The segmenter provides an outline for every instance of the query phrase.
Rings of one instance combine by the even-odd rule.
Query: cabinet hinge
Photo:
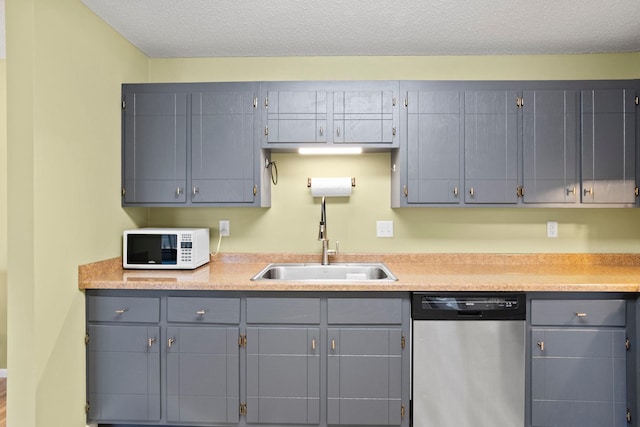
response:
[[[85,404],[85,414],[88,414],[90,410],[90,404],[88,400]]]
[[[406,339],[404,333],[401,338],[401,348],[404,349],[405,349],[406,345]]]
[[[239,406],[239,412],[240,416],[246,416],[247,414],[247,404],[245,403],[241,403]]]
[[[405,406],[404,403],[401,406],[401,419],[404,419],[406,414]]]
[[[625,341],[625,348],[628,352],[629,351],[631,347],[630,340],[627,336],[626,338]]]
[[[408,197],[408,189],[406,185],[404,185],[403,188],[403,193],[405,198]]]
[[[238,338],[238,346],[241,347],[246,347],[247,345],[247,338],[246,334],[240,334]]]
[[[90,337],[88,333],[86,333],[84,339],[85,345],[88,345],[90,341]]]
[[[629,408],[627,408],[626,411],[626,419],[627,423],[631,423],[631,412]]]
[[[264,135],[267,136],[269,135],[269,132],[268,125],[266,126],[265,127]]]
[[[404,98],[404,107],[407,108],[408,106],[408,98]]]
[[[265,97],[265,102],[264,104],[265,108],[268,108],[269,103],[268,98],[269,97]]]
[[[639,187],[636,186],[634,190],[634,193],[637,198],[640,194],[640,192]]]
[[[521,198],[524,197],[525,191],[523,186],[517,186],[516,191],[517,197]]]
[[[123,110],[126,109],[126,100],[127,99],[123,98],[121,103],[121,107]]]
[[[257,194],[257,185],[254,185],[253,188],[253,195],[256,196]]]
[[[258,102],[258,98],[256,97],[254,97],[253,102],[253,108],[256,109],[257,107]]]

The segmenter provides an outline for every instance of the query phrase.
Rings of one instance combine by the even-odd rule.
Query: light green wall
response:
[[[628,209],[516,209],[482,208],[446,209],[438,208],[390,209],[390,154],[369,154],[357,157],[303,157],[293,154],[274,154],[280,177],[278,185],[272,187],[272,207],[268,209],[150,209],[151,226],[205,226],[217,229],[219,219],[231,220],[231,237],[222,240],[221,251],[246,251],[317,252],[318,201],[311,198],[305,184],[308,176],[352,176],[357,178],[357,187],[349,200],[330,199],[328,207],[329,237],[340,242],[342,252],[640,252],[640,210]],[[640,77],[640,53],[610,55],[420,57],[360,57],[155,59],[150,60],[150,80],[156,82],[185,81],[218,81],[356,79],[424,79],[495,80],[627,79]],[[394,220],[396,237],[390,239],[375,238],[375,220]],[[546,238],[546,223],[549,219],[559,221],[559,239]],[[217,231],[213,232],[212,251],[217,243]]]
[[[77,0],[11,0],[6,2],[7,38],[8,193],[7,198],[8,248],[7,262],[8,280],[8,426],[62,426],[79,427],[85,425],[84,403],[85,397],[84,294],[78,290],[77,269],[79,264],[117,256],[121,249],[120,233],[122,229],[144,224],[147,210],[125,212],[120,207],[120,86],[123,81],[147,79],[148,59],[100,20]]]
[[[7,368],[7,317],[6,313],[7,305],[7,247],[6,243],[7,239],[7,226],[6,181],[7,177],[6,170],[7,165],[6,160],[7,149],[6,130],[6,120],[7,116],[6,103],[6,62],[3,58],[0,62],[0,368]]]

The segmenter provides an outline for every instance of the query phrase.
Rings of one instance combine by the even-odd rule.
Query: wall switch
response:
[[[376,235],[378,237],[393,237],[394,234],[393,229],[393,221],[376,221],[377,232]]]
[[[230,234],[230,221],[228,220],[220,220],[219,223],[219,235],[223,237],[228,237]]]
[[[557,238],[558,236],[558,222],[556,221],[547,221],[547,237],[552,238]]]

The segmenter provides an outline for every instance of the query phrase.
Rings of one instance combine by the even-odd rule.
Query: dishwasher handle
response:
[[[457,314],[460,319],[482,319],[483,315],[483,312],[479,310],[460,310],[456,312],[458,313]]]

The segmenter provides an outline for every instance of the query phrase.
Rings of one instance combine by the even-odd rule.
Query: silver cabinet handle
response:
[[[314,339],[313,338],[311,346],[312,350],[315,350],[316,348],[316,340]]]
[[[324,130],[322,126],[319,128],[319,135],[322,136],[323,136],[324,132]]]
[[[175,191],[176,196],[180,196],[182,194],[183,190],[182,188],[178,187],[176,189],[176,193]]]
[[[152,347],[153,343],[154,344],[156,340],[155,336],[154,338],[148,338],[148,347]]]
[[[201,310],[199,310],[195,313],[200,316],[204,316],[206,313],[207,312],[203,309]]]
[[[583,192],[584,196],[591,195],[589,196],[593,196],[593,189],[592,187],[588,189],[584,189]]]
[[[168,348],[172,348],[173,344],[174,344],[175,340],[174,338],[169,338],[168,341]]]
[[[119,315],[123,314],[129,310],[126,308],[122,308],[120,309],[115,310],[115,313]]]
[[[538,341],[537,344],[541,351],[544,351],[544,341]]]
[[[337,132],[337,136],[339,137],[341,132],[341,128],[339,127],[337,127],[336,132]]]
[[[580,318],[588,316],[587,315],[587,313],[581,312],[577,312],[575,313],[576,317],[580,317]]]
[[[474,187],[471,187],[469,191],[470,196],[473,197],[474,197]]]
[[[453,190],[453,194],[456,198],[458,195],[458,188],[456,185]]]
[[[331,349],[334,350],[336,349],[336,344],[335,339],[332,339],[331,342]]]
[[[576,192],[576,188],[575,186],[570,189],[568,187],[566,190],[566,196],[573,195],[575,196]]]
[[[396,136],[396,128],[394,125],[392,128],[392,135],[395,136]]]
[[[192,189],[192,192],[193,196],[197,196],[195,195],[199,194],[199,188],[194,186]]]

